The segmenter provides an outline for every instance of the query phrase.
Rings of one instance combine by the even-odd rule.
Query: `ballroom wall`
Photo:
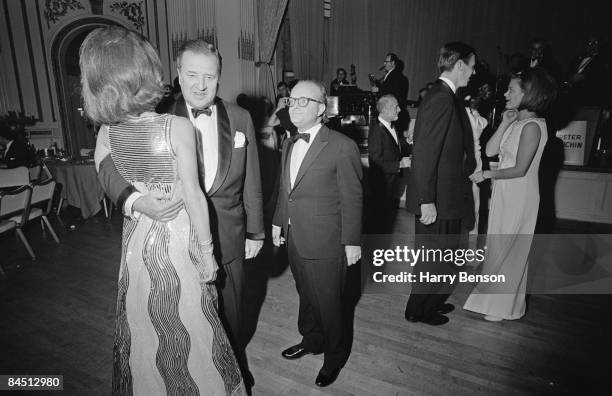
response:
[[[61,90],[58,84],[57,70],[54,66],[54,47],[70,29],[86,21],[119,24],[142,33],[158,49],[167,81],[171,82],[177,74],[174,59],[176,50],[183,40],[200,37],[216,42],[223,56],[224,66],[219,93],[221,97],[233,101],[240,92],[254,93],[257,76],[255,65],[255,0],[145,0],[128,2],[108,0],[0,0],[0,96],[0,114],[10,111],[22,111],[37,118],[39,122],[31,128],[32,141],[37,147],[47,146],[53,137],[61,147],[65,144],[63,120],[65,116],[60,105]],[[120,8],[121,2],[131,7],[123,13]]]

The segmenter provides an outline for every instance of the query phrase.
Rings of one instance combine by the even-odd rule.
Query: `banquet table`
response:
[[[58,183],[62,185],[61,193],[61,197],[70,205],[80,208],[82,216],[85,219],[93,216],[101,210],[101,202],[104,197],[104,192],[98,180],[93,160],[81,160],[67,161],[49,160],[44,162]]]

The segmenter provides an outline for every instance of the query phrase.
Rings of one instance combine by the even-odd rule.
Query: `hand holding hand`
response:
[[[256,240],[246,239],[245,242],[245,259],[250,259],[256,257],[259,253],[262,247],[263,247],[264,241],[262,240]]]
[[[485,180],[483,171],[477,171],[470,175],[469,178],[472,182],[477,184]]]
[[[349,267],[350,266],[354,264],[361,259],[361,248],[360,246],[356,246],[346,245],[345,247],[345,251],[347,259],[347,263]]]
[[[281,231],[282,231],[281,227],[274,225],[272,227],[272,239],[274,246],[279,247],[283,244],[285,243],[285,238],[281,236]]]
[[[411,158],[409,157],[402,157],[399,164],[400,169],[403,168],[409,168],[411,165]]]
[[[178,214],[183,207],[183,203],[182,199],[175,200],[166,202],[167,198],[163,192],[159,191],[151,191],[136,200],[133,205],[133,211],[140,212],[154,220],[162,222],[167,222],[176,218]]]
[[[420,206],[421,212],[420,222],[425,225],[429,225],[435,222],[437,217],[437,212],[436,207],[434,203],[429,203],[425,204],[421,204]]]

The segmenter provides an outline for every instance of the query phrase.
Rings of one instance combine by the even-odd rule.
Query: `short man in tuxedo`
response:
[[[395,129],[395,122],[397,121],[400,108],[395,97],[391,95],[384,95],[377,100],[378,123],[374,123],[370,126],[368,136],[368,148],[369,166],[368,179],[371,201],[369,212],[370,217],[368,233],[383,234],[391,233],[402,192],[400,188],[401,180],[401,169],[409,167],[408,150],[408,145],[402,134]]]
[[[334,382],[348,358],[350,347],[343,318],[343,291],[347,267],[357,262],[361,258],[362,170],[359,150],[351,139],[322,125],[326,99],[325,88],[319,83],[312,81],[301,81],[293,88],[289,102],[289,111],[292,122],[298,127],[298,134],[284,142],[281,163],[281,176],[278,201],[273,220],[272,233],[273,242],[277,247],[286,241],[290,266],[295,279],[300,301],[298,323],[299,331],[303,338],[301,342],[283,351],[281,355],[287,359],[297,359],[309,353],[324,353],[324,364],[314,382],[319,386],[327,386]]]
[[[460,235],[470,229],[473,224],[474,208],[470,182],[468,177],[475,169],[474,145],[471,127],[461,100],[455,95],[458,88],[465,87],[474,73],[475,59],[475,49],[459,41],[446,44],[441,50],[438,64],[441,74],[421,103],[415,125],[412,163],[413,185],[408,191],[414,195],[412,211],[415,215],[416,246],[436,249],[457,248],[460,241]],[[405,315],[407,320],[440,326],[448,322],[447,314],[455,308],[446,302],[454,285],[442,282],[413,284],[413,289],[407,304]],[[420,261],[414,268],[418,279],[420,271],[440,274],[451,274],[459,269],[452,263]]]
[[[190,119],[196,128],[200,184],[208,197],[211,226],[217,259],[220,267],[217,277],[220,294],[219,312],[248,385],[250,372],[246,371],[245,343],[242,339],[241,320],[244,260],[255,257],[261,248],[265,236],[259,162],[254,128],[248,112],[237,106],[224,101],[216,96],[221,70],[221,57],[215,47],[202,40],[195,40],[184,43],[177,56],[177,67],[182,94],[170,109],[170,113]],[[140,194],[118,174],[109,155],[100,162],[99,179],[107,194],[129,215],[136,211],[160,221],[167,221],[173,218],[180,209],[180,203],[162,204],[160,197]],[[101,147],[96,147],[96,157],[100,157]]]

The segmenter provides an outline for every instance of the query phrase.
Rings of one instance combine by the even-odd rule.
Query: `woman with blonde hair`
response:
[[[117,313],[113,359],[113,394],[155,395],[160,394],[244,394],[244,387],[235,357],[217,314],[217,296],[214,284],[217,268],[214,256],[207,201],[198,183],[194,128],[189,120],[152,111],[163,94],[161,63],[153,47],[140,34],[118,27],[107,27],[94,30],[85,39],[80,50],[81,81],[86,115],[103,126],[98,135],[98,146],[110,147],[110,154],[120,174],[141,192],[153,191],[172,199],[182,199],[185,205],[176,218],[165,223],[143,216],[124,219],[121,262],[119,274]]]

